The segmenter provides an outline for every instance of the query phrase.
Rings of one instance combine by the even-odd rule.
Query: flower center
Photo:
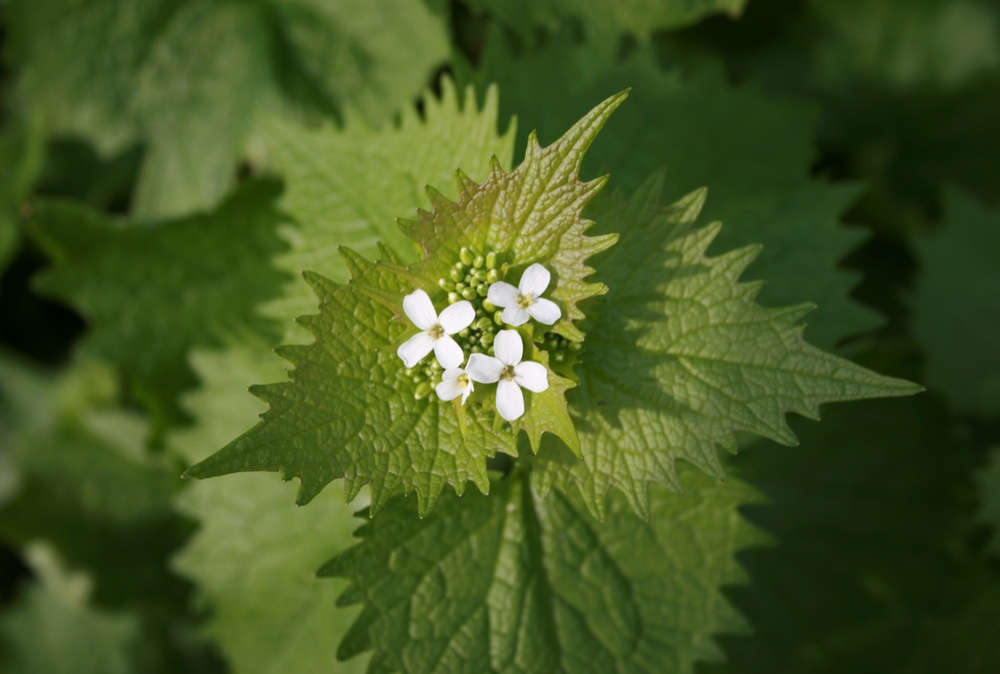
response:
[[[514,366],[508,365],[505,366],[500,375],[500,378],[509,381],[513,381],[515,377]]]
[[[428,331],[431,337],[435,339],[439,339],[445,335],[445,331],[442,326],[438,324],[433,327]]]
[[[531,293],[525,294],[518,294],[517,299],[517,304],[520,309],[525,309],[535,304],[535,302]]]
[[[460,388],[467,388],[469,385],[469,381],[470,381],[469,377],[466,373],[462,373],[457,379],[457,383]]]

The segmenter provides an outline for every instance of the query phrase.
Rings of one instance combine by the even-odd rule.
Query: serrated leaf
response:
[[[746,551],[740,555],[752,582],[729,593],[734,603],[754,626],[754,634],[724,640],[729,663],[708,671],[747,674],[834,674],[838,673],[879,674],[900,669],[936,630],[933,626],[992,582],[994,575],[967,543],[974,529],[974,497],[969,476],[976,459],[971,446],[955,438],[946,408],[930,395],[832,408],[821,424],[796,423],[803,444],[793,449],[757,444],[731,463],[734,472],[770,497],[767,505],[754,505],[744,511],[750,521],[773,534],[780,544],[772,548]]]
[[[376,129],[356,117],[348,120],[343,130],[329,125],[313,129],[277,116],[265,116],[260,123],[261,132],[287,187],[280,205],[300,226],[288,233],[293,250],[279,259],[279,267],[297,274],[308,269],[340,283],[348,279],[348,271],[336,249],[344,245],[370,259],[377,256],[379,241],[408,263],[416,259],[415,245],[398,229],[396,218],[430,206],[424,187],[435,184],[450,197],[457,197],[453,174],[460,167],[474,178],[488,174],[490,158],[495,156],[502,166],[509,167],[513,153],[514,123],[502,134],[498,133],[497,90],[488,91],[480,107],[470,87],[461,100],[450,79],[444,78],[440,99],[427,93],[422,100],[422,116],[413,108],[404,108],[400,124]],[[289,319],[315,310],[315,296],[298,280],[282,299],[271,304],[269,313]]]
[[[150,409],[156,422],[154,433],[185,418],[177,406],[177,395],[197,383],[185,359],[192,347],[218,345],[223,336],[250,329],[279,338],[278,326],[257,314],[258,303],[276,296],[287,277],[270,266],[272,258],[285,248],[275,231],[284,218],[273,208],[280,189],[275,181],[259,180],[246,183],[215,211],[147,227],[123,225],[73,202],[56,201],[39,204],[27,229],[52,258],[54,266],[37,277],[37,288],[73,305],[88,320],[90,331],[80,348],[83,353],[117,365],[133,395]]]
[[[634,88],[629,103],[613,117],[588,154],[583,167],[583,175],[610,173],[613,187],[633,191],[655,171],[663,171],[665,198],[670,202],[704,186],[710,193],[703,217],[726,223],[715,244],[717,251],[759,243],[764,248],[749,275],[768,282],[761,292],[761,301],[775,306],[811,302],[819,307],[810,317],[807,337],[820,348],[831,349],[842,338],[872,329],[881,322],[878,316],[849,297],[859,274],[838,267],[839,261],[862,241],[863,231],[846,229],[837,221],[859,194],[855,186],[831,185],[811,177],[819,109],[806,103],[766,96],[754,85],[733,86],[717,64],[710,63],[688,74],[662,71],[650,49],[640,48],[619,62],[565,39],[550,41],[546,47],[519,55],[498,35],[493,35],[475,78],[481,85],[496,81],[502,90],[501,112],[518,115],[521,129],[537,129],[540,139],[553,138],[594,100],[629,86]]]
[[[305,277],[320,299],[320,314],[298,321],[317,338],[311,346],[282,346],[281,355],[296,365],[287,383],[253,387],[252,392],[270,405],[260,424],[187,471],[188,476],[202,478],[237,472],[263,470],[280,471],[285,478],[298,477],[302,480],[296,503],[307,504],[332,480],[344,477],[348,500],[353,499],[364,485],[371,485],[373,509],[383,507],[397,489],[416,490],[422,513],[429,512],[447,482],[461,493],[470,479],[484,492],[488,489],[485,460],[497,451],[516,454],[512,436],[494,431],[485,413],[467,409],[465,434],[459,433],[458,420],[450,408],[434,396],[417,400],[395,349],[406,326],[394,320],[394,312],[351,285],[338,285],[312,273]],[[368,263],[367,285],[384,284],[385,289],[401,299],[408,288],[381,265]]]
[[[584,34],[595,47],[611,53],[623,35],[631,35],[644,42],[656,31],[680,28],[695,23],[707,16],[724,13],[734,18],[740,15],[747,0],[598,0],[582,3],[571,0],[468,0],[468,4],[475,9],[488,12],[524,38],[532,38],[539,27],[552,31],[558,30],[570,20],[580,21]]]
[[[200,522],[199,530],[172,562],[175,569],[195,582],[210,614],[202,629],[224,653],[233,674],[254,674],[328,671],[334,664],[337,634],[345,634],[356,612],[336,609],[334,600],[342,587],[315,579],[314,570],[334,551],[349,546],[354,509],[336,502],[332,493],[320,498],[317,508],[293,508],[287,484],[283,489],[273,475],[243,475],[194,485],[178,501],[179,510]],[[203,458],[251,423],[264,406],[244,390],[250,382],[283,379],[281,362],[272,356],[258,338],[247,337],[221,351],[194,353],[193,365],[204,385],[184,400],[196,421],[192,428],[173,436],[170,443],[189,463]],[[344,674],[364,671],[364,659],[335,669]]]
[[[711,635],[743,625],[717,588],[743,579],[733,556],[735,549],[761,541],[759,534],[740,520],[735,508],[756,498],[753,491],[738,482],[720,486],[704,476],[693,475],[692,492],[681,500],[656,489],[653,500],[654,517],[649,523],[635,516],[622,498],[614,498],[606,524],[594,523],[579,499],[554,492],[544,499],[533,493],[526,473],[517,473],[495,481],[489,498],[472,493],[461,499],[448,494],[429,517],[417,522],[409,504],[398,498],[357,533],[363,541],[320,568],[319,575],[349,578],[351,585],[340,600],[343,605],[365,604],[360,616],[340,646],[339,657],[347,659],[372,649],[369,672],[400,671],[408,674],[508,672],[567,673],[692,672],[694,663],[720,657]]]
[[[995,336],[1000,332],[1000,299],[997,292],[1000,282],[1000,211],[987,208],[960,192],[954,191],[947,194],[945,224],[934,238],[918,238],[914,242],[923,269],[912,301],[914,334],[926,352],[928,388],[946,396],[958,412],[992,418],[1000,417],[1000,350]]]
[[[523,426],[536,447],[543,432],[556,433],[575,449],[577,443],[565,403],[557,398],[571,383],[550,373],[551,389],[540,395],[540,409],[513,425],[513,433],[502,428],[491,399],[467,405],[461,418],[433,394],[421,399],[395,350],[412,329],[403,318],[402,299],[417,286],[441,297],[440,283],[461,259],[463,247],[495,254],[499,263],[519,272],[532,263],[542,263],[554,273],[548,295],[565,307],[563,317],[552,330],[577,339],[582,336],[572,323],[583,316],[575,304],[604,291],[604,285],[588,282],[587,258],[613,244],[615,235],[585,236],[592,223],[580,217],[583,208],[605,181],[579,182],[577,173],[585,151],[625,94],[616,95],[598,106],[555,143],[544,149],[530,138],[526,161],[509,174],[494,160],[490,174],[480,186],[460,173],[460,200],[452,203],[437,191],[428,191],[435,210],[400,226],[424,251],[424,259],[404,268],[388,249],[383,250],[384,263],[371,263],[346,248],[342,254],[352,279],[345,287],[310,272],[304,276],[321,300],[320,314],[298,321],[317,338],[311,346],[283,346],[280,353],[297,366],[289,383],[257,387],[252,391],[272,406],[258,426],[187,472],[199,479],[239,471],[274,470],[302,479],[298,503],[307,503],[330,481],[344,476],[349,500],[367,483],[371,486],[373,512],[383,507],[397,490],[417,492],[421,514],[429,513],[446,483],[462,493],[469,479],[484,493],[488,488],[485,460],[499,452],[516,455],[516,432]]]
[[[788,445],[797,442],[784,417],[789,411],[817,420],[820,403],[912,394],[922,389],[912,383],[881,376],[805,343],[798,320],[810,307],[763,308],[755,302],[760,283],[740,283],[739,278],[758,253],[757,247],[738,249],[714,258],[704,254],[720,228],[718,223],[699,228],[694,223],[706,195],[698,191],[669,208],[660,206],[661,179],[652,179],[628,201],[618,195],[595,206],[591,213],[604,229],[622,231],[621,241],[599,259],[600,277],[612,290],[591,305],[585,349],[577,369],[581,384],[567,395],[578,422],[583,462],[569,461],[557,451],[547,452],[535,473],[538,486],[577,484],[595,515],[601,518],[608,489],[619,487],[640,514],[647,514],[645,492],[649,482],[660,482],[680,491],[675,469],[677,459],[688,461],[719,478],[724,477],[716,446],[735,450],[735,432],[751,432]]]
[[[20,70],[17,100],[56,133],[85,135],[107,153],[137,142],[148,145],[136,197],[135,211],[142,216],[174,216],[214,205],[231,184],[250,132],[251,110],[268,106],[300,114],[328,114],[347,108],[362,111],[375,125],[390,119],[396,108],[421,89],[430,71],[447,53],[443,24],[416,0],[329,2],[321,0],[274,0],[252,3],[224,0],[147,1],[17,0],[8,7],[13,37],[12,60]]]

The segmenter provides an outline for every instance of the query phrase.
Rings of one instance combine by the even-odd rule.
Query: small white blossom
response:
[[[419,289],[403,298],[403,309],[409,319],[422,331],[409,339],[398,348],[397,353],[407,368],[412,367],[433,350],[441,366],[445,369],[456,368],[465,360],[464,353],[456,341],[450,336],[468,327],[475,319],[475,310],[470,302],[463,300],[449,306],[438,316],[430,299],[425,291]]]
[[[499,332],[494,342],[495,358],[482,354],[472,354],[466,368],[466,372],[472,380],[482,383],[491,383],[498,382],[496,401],[497,410],[502,418],[508,421],[516,420],[524,414],[524,400],[521,386],[535,393],[545,391],[548,387],[548,372],[544,366],[535,362],[521,362],[523,354],[523,347],[520,335],[515,330],[506,330]]]
[[[517,288],[508,283],[501,281],[492,284],[488,291],[488,300],[496,306],[503,307],[502,319],[507,325],[518,326],[525,324],[531,317],[543,324],[552,325],[561,317],[561,310],[555,303],[539,296],[548,288],[551,273],[543,266],[535,262],[524,271]]]
[[[436,391],[439,398],[445,401],[450,401],[460,396],[462,406],[473,391],[474,387],[472,380],[465,370],[456,367],[444,371],[441,382],[437,384]]]

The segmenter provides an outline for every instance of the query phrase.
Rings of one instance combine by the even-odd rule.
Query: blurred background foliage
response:
[[[751,581],[726,593],[754,629],[750,635],[717,635],[728,662],[702,672],[994,673],[1000,670],[1000,140],[1000,1],[982,0],[8,0],[0,3],[0,545],[0,672],[362,672],[366,658],[334,665],[337,644],[355,612],[333,606],[341,584],[312,577],[319,564],[351,544],[352,512],[327,491],[314,505],[296,510],[286,487],[270,474],[231,476],[191,487],[176,476],[251,425],[261,406],[244,388],[285,376],[271,347],[303,338],[289,319],[312,308],[295,274],[307,267],[343,279],[333,247],[344,242],[374,255],[374,239],[398,237],[391,220],[425,206],[424,183],[450,191],[455,167],[481,179],[491,155],[515,164],[532,128],[546,144],[601,99],[628,86],[633,93],[588,154],[585,174],[611,173],[610,190],[634,191],[653,171],[661,170],[668,201],[705,184],[710,192],[704,217],[725,222],[713,253],[754,242],[765,246],[749,275],[766,281],[762,304],[817,303],[806,332],[811,341],[882,372],[922,382],[929,391],[913,399],[845,405],[797,428],[802,446],[785,449],[760,441],[728,462],[728,470],[762,490],[768,502],[745,506],[743,516],[772,535],[773,544],[738,553]]]

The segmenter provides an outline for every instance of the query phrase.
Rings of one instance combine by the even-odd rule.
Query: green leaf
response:
[[[327,671],[335,660],[336,634],[345,634],[356,612],[334,608],[341,586],[316,580],[313,571],[334,551],[348,547],[354,523],[352,511],[329,494],[319,499],[318,508],[293,508],[287,486],[283,488],[272,475],[242,475],[193,485],[178,499],[179,510],[200,522],[199,530],[173,560],[173,567],[196,584],[210,612],[202,633],[212,638],[225,655],[233,673],[263,674],[294,671],[307,673]],[[258,337],[246,337],[222,351],[194,353],[193,364],[204,385],[184,400],[196,421],[194,427],[173,435],[171,443],[188,462],[198,461],[250,424],[263,405],[244,390],[249,383],[283,378],[282,363],[268,352]],[[336,669],[344,674],[364,671],[364,660]]]
[[[378,125],[421,88],[432,68],[447,55],[443,25],[418,0],[359,0],[333,3],[314,0],[270,0],[265,2],[136,0],[48,0],[43,3],[17,0],[9,6],[13,61],[20,71],[16,98],[32,115],[44,119],[53,133],[86,135],[105,152],[117,151],[134,142],[148,146],[134,205],[139,216],[173,216],[214,205],[234,181],[236,165],[247,145],[253,109],[265,107],[322,115],[347,108],[358,110]]]
[[[917,643],[917,652],[903,673],[907,674],[933,674],[944,671],[954,671],[966,674],[991,674],[1000,669],[1000,583],[995,583],[973,600],[960,614],[949,620],[933,623]]]
[[[31,191],[40,171],[44,152],[39,122],[33,119],[24,120],[9,117],[6,121],[4,130],[0,135],[0,273],[2,273],[15,250],[20,238],[18,219],[23,202]]]
[[[981,523],[992,528],[992,533],[988,549],[992,554],[1000,556],[1000,447],[995,447],[990,450],[987,464],[979,473],[977,478],[980,494],[980,510],[979,519]]]
[[[564,488],[575,481],[595,515],[602,518],[606,493],[613,486],[620,488],[639,513],[647,516],[646,493],[648,482],[660,482],[680,491],[674,463],[681,458],[720,478],[724,477],[716,446],[736,450],[735,432],[751,432],[789,445],[797,442],[784,417],[789,411],[817,420],[820,403],[912,394],[922,389],[902,380],[884,377],[808,345],[802,337],[803,326],[797,322],[811,307],[764,308],[754,302],[761,283],[741,283],[738,278],[759,252],[759,247],[742,248],[714,258],[704,255],[721,226],[717,223],[698,228],[693,225],[706,195],[698,191],[668,209],[660,205],[661,180],[653,179],[629,200],[615,195],[590,211],[603,230],[622,231],[621,241],[596,262],[611,292],[590,306],[585,349],[577,369],[581,384],[567,395],[572,411],[577,414],[583,461],[573,461],[555,449],[544,454],[535,482],[544,491],[557,482]]]
[[[47,584],[32,584],[22,591],[16,604],[0,615],[0,672],[13,674],[128,674],[138,671],[132,662],[131,651],[140,631],[136,617],[126,613],[109,612],[93,609],[64,597]]]
[[[842,227],[837,220],[859,194],[854,186],[834,186],[810,178],[818,110],[811,105],[765,96],[754,86],[733,87],[717,65],[704,67],[689,75],[662,72],[649,49],[638,49],[622,62],[614,61],[564,39],[518,57],[502,39],[492,39],[475,79],[480,83],[497,82],[502,92],[501,113],[518,115],[521,129],[537,129],[541,139],[554,137],[595,100],[628,86],[633,88],[629,104],[616,114],[588,153],[582,174],[610,173],[613,187],[636,190],[652,173],[662,169],[666,200],[671,202],[704,186],[710,193],[703,217],[726,223],[715,245],[719,251],[758,243],[764,247],[750,275],[769,282],[761,292],[761,301],[774,306],[812,302],[820,307],[809,319],[808,339],[822,348],[831,349],[840,339],[877,327],[880,318],[848,297],[859,276],[837,265],[860,241],[864,234]]]
[[[404,108],[400,123],[376,130],[360,119],[350,118],[343,129],[328,125],[313,129],[275,115],[262,120],[261,133],[287,187],[280,205],[300,226],[289,235],[293,250],[279,260],[279,267],[297,274],[308,269],[340,283],[348,279],[348,271],[336,249],[346,245],[367,258],[378,256],[377,242],[389,246],[405,263],[416,260],[416,247],[396,226],[396,218],[430,206],[425,185],[451,186],[459,166],[471,176],[486,176],[492,155],[506,168],[513,156],[514,122],[502,135],[498,133],[497,90],[488,91],[480,108],[470,87],[461,102],[452,81],[445,77],[440,99],[426,93],[421,117],[413,108]],[[271,314],[289,319],[315,310],[315,298],[304,283],[298,282],[268,308]],[[443,190],[451,198],[457,198],[458,187]]]
[[[351,585],[339,601],[345,605],[364,603],[362,613],[340,646],[339,657],[347,659],[373,649],[369,672],[396,671],[415,673],[537,672],[541,673],[692,672],[694,663],[717,660],[720,655],[711,635],[744,627],[719,590],[720,585],[743,581],[743,574],[733,557],[735,550],[763,539],[736,514],[738,505],[757,499],[753,491],[737,481],[723,486],[702,475],[692,475],[692,492],[682,499],[654,489],[652,521],[638,519],[621,497],[613,499],[606,524],[594,523],[578,498],[552,493],[542,499],[531,489],[527,473],[517,471],[505,479],[496,478],[489,498],[472,493],[461,499],[448,494],[429,517],[416,521],[411,505],[399,497],[357,533],[363,541],[320,568],[319,575],[349,578]]]
[[[798,448],[756,445],[732,464],[736,474],[764,492],[771,502],[746,509],[748,519],[774,535],[780,543],[773,548],[747,551],[740,556],[753,581],[729,595],[754,626],[754,634],[725,640],[729,664],[709,671],[739,673],[880,674],[899,670],[936,630],[923,631],[964,604],[993,580],[994,575],[967,543],[974,530],[974,496],[969,476],[976,459],[971,447],[955,438],[946,408],[929,395],[902,400],[883,401],[833,408],[820,425],[796,423],[803,443]],[[971,671],[957,664],[930,671]]]
[[[551,373],[552,391],[542,395],[538,410],[513,426],[514,433],[502,429],[491,396],[481,394],[464,408],[464,428],[452,405],[431,396],[421,397],[395,350],[412,329],[403,321],[402,300],[416,286],[442,297],[441,283],[462,259],[464,247],[496,256],[498,265],[519,272],[532,263],[544,263],[555,277],[548,295],[564,306],[563,317],[552,329],[576,340],[583,336],[572,323],[583,316],[576,303],[605,291],[603,285],[585,280],[592,272],[586,259],[613,244],[616,235],[585,236],[592,223],[581,217],[582,209],[605,181],[579,182],[577,175],[585,151],[625,94],[616,95],[598,106],[555,143],[544,149],[530,136],[526,161],[509,174],[495,160],[488,178],[480,185],[459,173],[460,198],[456,204],[434,190],[427,191],[435,211],[420,213],[420,219],[402,223],[403,230],[423,248],[425,258],[404,269],[389,249],[382,249],[387,262],[372,264],[345,248],[342,256],[351,272],[351,282],[344,287],[310,272],[304,276],[321,300],[320,315],[299,320],[317,339],[311,346],[284,346],[279,353],[296,365],[290,383],[256,387],[254,393],[272,405],[259,425],[187,472],[198,479],[239,471],[274,470],[302,479],[298,503],[308,503],[328,482],[344,476],[349,500],[367,483],[371,486],[373,512],[382,508],[397,489],[417,491],[420,513],[428,514],[447,483],[461,494],[470,479],[485,493],[489,488],[485,461],[498,451],[516,456],[516,431],[524,426],[536,448],[542,432],[559,433],[571,447],[577,445],[564,401],[551,399],[570,385]]]
[[[249,328],[278,338],[279,330],[272,322],[258,315],[257,304],[278,294],[286,277],[271,266],[272,257],[285,248],[275,231],[283,218],[273,207],[280,189],[276,182],[259,180],[247,183],[211,213],[166,222],[150,228],[112,222],[96,212],[70,202],[47,202],[39,206],[27,228],[53,259],[54,266],[37,278],[37,288],[71,304],[85,317],[91,327],[80,352],[117,365],[132,394],[154,413],[157,433],[167,425],[185,419],[176,402],[178,394],[197,383],[185,359],[192,347],[218,345],[221,337]]]
[[[600,0],[582,3],[568,0],[466,0],[472,8],[490,13],[524,38],[531,38],[539,26],[554,32],[570,20],[580,21],[585,36],[600,49],[612,53],[622,35],[629,34],[644,42],[656,31],[680,28],[697,22],[707,16],[724,13],[735,19],[740,15],[747,0]]]
[[[928,388],[946,396],[957,412],[991,418],[1000,417],[1000,351],[997,347],[996,336],[1000,330],[1000,304],[996,291],[1000,284],[1000,210],[986,208],[959,191],[947,194],[945,225],[934,238],[919,238],[914,241],[923,272],[912,300],[914,333],[926,352]]]

